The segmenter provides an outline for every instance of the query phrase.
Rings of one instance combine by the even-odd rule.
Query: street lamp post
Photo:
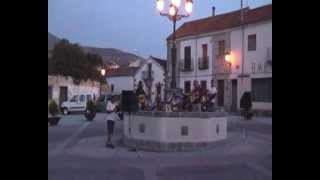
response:
[[[172,70],[171,79],[172,77],[171,85],[170,85],[172,89],[176,89],[176,65],[177,53],[175,41],[176,41],[176,22],[180,20],[185,17],[189,17],[192,11],[193,3],[193,1],[191,0],[185,0],[185,10],[187,14],[179,14],[179,7],[181,3],[181,0],[171,0],[171,3],[169,7],[168,13],[165,13],[163,12],[164,8],[164,0],[157,0],[157,8],[161,16],[165,16],[166,17],[173,22],[173,33],[171,38],[172,38],[171,58],[172,62]]]

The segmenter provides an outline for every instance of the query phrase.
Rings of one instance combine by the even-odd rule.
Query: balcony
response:
[[[181,60],[180,61],[179,67],[180,71],[185,72],[190,72],[194,70],[194,65],[192,64],[194,64],[192,60],[192,59],[187,60],[183,59]]]
[[[142,79],[145,80],[154,80],[154,71],[143,71],[142,74]]]
[[[199,70],[205,70],[209,69],[209,57],[207,56],[203,57],[202,57],[198,59],[198,64]]]

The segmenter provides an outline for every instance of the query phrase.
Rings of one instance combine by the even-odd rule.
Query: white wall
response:
[[[156,90],[155,84],[159,82],[163,84],[162,88],[163,92],[162,93],[162,98],[164,95],[164,77],[165,79],[164,73],[164,69],[155,61],[149,58],[146,62],[142,64],[141,68],[138,70],[134,76],[121,76],[107,77],[107,81],[110,89],[112,84],[114,85],[114,89],[113,93],[116,94],[121,94],[123,89],[124,90],[135,90],[137,87],[139,81],[140,81],[144,82],[142,77],[143,71],[146,71],[148,67],[148,62],[152,63],[152,69],[154,72],[154,81],[152,87],[152,92],[154,93],[153,98],[154,99],[155,98]],[[146,86],[144,86],[145,91],[147,92],[146,90]]]
[[[113,94],[121,94],[122,92],[122,90],[134,90],[134,86],[133,77],[127,76],[116,76],[114,77],[107,77],[107,80],[110,91],[108,92],[111,92],[111,86],[113,83],[114,87]]]
[[[251,74],[252,77],[264,75],[264,77],[272,77],[272,69],[265,69],[267,71],[257,72],[257,68],[255,74],[252,70],[252,63],[256,63],[256,69],[260,63],[264,67],[266,59],[267,53],[267,48],[272,47],[272,21],[262,22],[258,24],[251,24],[245,27],[244,32],[244,46],[245,58],[244,73]],[[231,46],[232,60],[232,64],[234,64],[232,71],[235,75],[241,73],[242,65],[242,55],[241,57],[242,39],[241,30],[239,28],[231,32]],[[256,43],[257,41],[256,51],[248,51],[248,35],[252,34],[256,34]],[[235,69],[235,65],[239,65],[239,69]]]
[[[184,60],[184,49],[187,45],[191,47],[191,55],[193,66],[193,71],[185,72],[179,71],[179,78],[180,76],[179,87],[183,89],[184,89],[184,82],[187,81],[191,81],[191,89],[193,89],[193,81],[196,80],[200,81],[205,80],[207,81],[207,89],[211,89],[212,70],[213,62],[212,48],[213,48],[211,41],[212,38],[209,36],[207,37],[203,37],[180,41],[180,49],[178,59],[179,63]],[[207,70],[199,70],[198,64],[199,58],[203,58],[202,46],[203,44],[207,44],[208,50],[209,65]]]
[[[262,102],[253,102],[252,105],[252,109],[257,110],[272,110],[272,103]]]
[[[164,90],[165,86],[164,84],[165,74],[164,76],[165,71],[164,68],[151,58],[148,58],[147,60],[138,71],[134,77],[135,78],[136,88],[137,86],[139,81],[140,81],[144,82],[143,77],[143,73],[144,71],[148,71],[148,63],[152,63],[152,71],[154,71],[153,79],[154,77],[154,79],[151,90],[153,95],[152,94],[152,99],[154,102],[156,93],[156,88],[155,84],[160,82],[161,84],[162,82],[162,93],[161,95],[163,99],[164,95]],[[144,89],[146,93],[147,91],[146,86],[144,86]]]
[[[266,66],[267,49],[271,47],[272,49],[272,22],[268,21],[257,24],[252,24],[245,27],[244,32],[244,55],[245,59],[244,64],[244,73],[250,75],[250,78],[239,79],[238,84],[238,108],[239,106],[239,102],[242,95],[245,91],[252,91],[251,82],[251,78],[259,78],[272,77],[272,69],[270,66]],[[241,49],[242,47],[241,29],[238,29],[231,32],[231,42],[232,60],[232,64],[239,65],[239,69],[235,69],[235,66],[232,66],[232,73],[230,77],[232,79],[237,79],[237,76],[241,73],[242,63]],[[254,102],[252,108],[259,110],[272,110],[272,103],[266,102]],[[256,51],[248,51],[248,35],[256,33]],[[258,67],[260,64],[262,68],[262,72],[258,72]],[[253,72],[253,63],[255,63],[255,69]]]
[[[48,76],[48,86],[51,86],[52,88],[52,99],[59,103],[59,99],[60,89],[61,86],[66,86],[68,89],[68,99],[71,99],[74,95],[85,94],[89,94],[93,96],[95,94],[96,97],[98,97],[100,92],[100,83],[92,81],[80,81],[82,82],[78,85],[76,85],[73,83],[73,79],[70,77],[67,78],[62,76]]]
[[[134,119],[129,120],[128,116],[125,116],[124,123],[124,132],[126,137],[139,139],[142,140],[150,140],[160,142],[211,142],[224,139],[227,137],[227,122],[226,117],[198,118],[186,118],[188,117],[180,118],[159,117],[143,116],[130,116]],[[181,136],[181,126],[188,126],[188,136]],[[141,123],[145,124],[145,133],[139,132],[139,127]],[[219,125],[219,134],[216,133],[216,126]],[[129,127],[131,127],[131,135],[129,132]]]

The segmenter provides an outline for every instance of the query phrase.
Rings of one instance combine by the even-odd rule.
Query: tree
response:
[[[75,84],[79,84],[81,80],[101,80],[100,72],[97,71],[98,67],[103,65],[102,59],[99,55],[90,53],[86,54],[82,51],[81,47],[77,44],[71,44],[67,39],[63,39],[55,45],[52,53],[52,57],[48,59],[48,74],[56,75],[69,76],[73,78]]]

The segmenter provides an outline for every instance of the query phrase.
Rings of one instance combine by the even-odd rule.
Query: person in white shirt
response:
[[[114,129],[114,125],[116,120],[119,120],[119,117],[117,113],[116,112],[116,105],[112,102],[111,98],[108,98],[107,103],[106,109],[107,111],[107,118],[106,116],[107,124],[107,138],[106,147],[114,148],[113,144],[112,143],[111,139]]]

